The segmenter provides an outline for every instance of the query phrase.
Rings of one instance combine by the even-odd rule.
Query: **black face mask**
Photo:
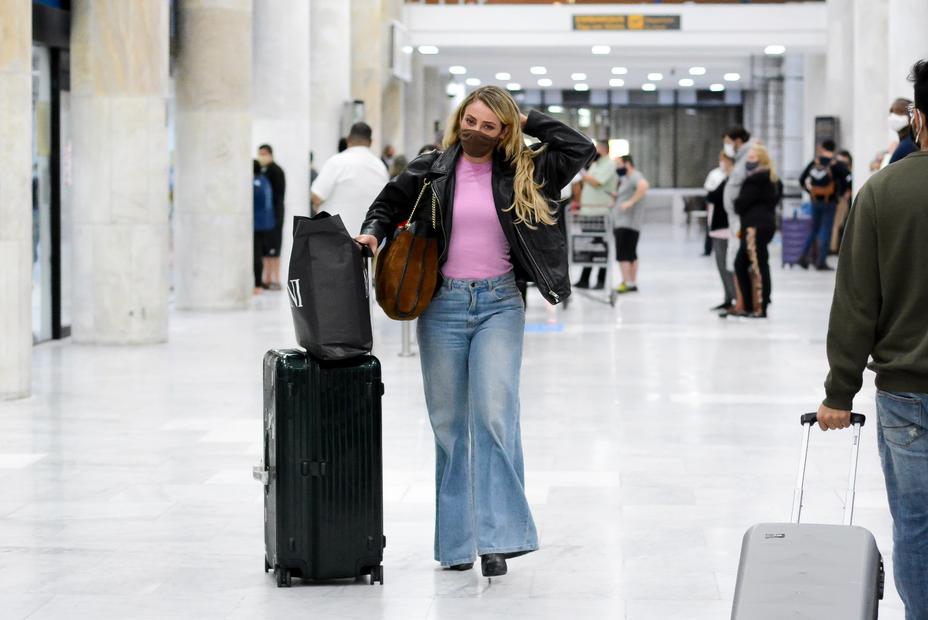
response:
[[[822,157],[819,157],[819,164],[824,167],[826,167],[830,165],[832,161],[831,157],[820,156]]]
[[[627,168],[623,167],[619,168],[617,168],[617,173],[619,177],[623,177],[626,176],[627,172]]]
[[[761,164],[757,161],[749,161],[745,163],[745,168],[747,172],[752,172],[758,169],[760,165]]]
[[[469,129],[460,129],[460,140],[464,151],[468,156],[476,158],[482,158],[491,153],[498,143],[500,139],[491,137],[481,132]]]

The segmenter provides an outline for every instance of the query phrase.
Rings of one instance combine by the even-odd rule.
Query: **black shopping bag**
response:
[[[359,356],[370,352],[372,348],[372,335],[367,266],[360,247],[349,234],[340,217],[322,212],[313,217],[294,216],[293,247],[289,265],[288,290],[297,343],[318,359],[339,360]]]

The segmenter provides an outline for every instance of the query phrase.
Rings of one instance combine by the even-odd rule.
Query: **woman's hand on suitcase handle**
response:
[[[819,408],[817,414],[817,418],[820,428],[825,431],[830,430],[835,430],[848,428],[851,424],[851,412],[833,409],[823,404]]]
[[[354,240],[360,245],[367,248],[370,252],[370,256],[373,256],[376,252],[379,244],[375,236],[363,234],[355,237]]]

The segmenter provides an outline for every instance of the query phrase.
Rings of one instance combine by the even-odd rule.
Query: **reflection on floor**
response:
[[[170,344],[140,348],[87,347],[67,342],[36,347],[34,397],[0,406],[0,616],[11,619],[340,618],[413,620],[473,618],[717,620],[728,616],[743,531],[754,522],[788,519],[800,436],[797,416],[819,402],[825,369],[824,335],[832,285],[830,274],[774,269],[774,300],[768,321],[721,320],[707,310],[721,298],[713,261],[698,256],[702,241],[668,225],[653,225],[643,233],[640,294],[622,297],[615,308],[577,296],[568,309],[548,309],[537,293],[531,292],[523,385],[523,424],[528,489],[544,550],[511,562],[509,575],[490,584],[477,573],[442,573],[432,561],[433,443],[424,410],[418,358],[400,358],[400,326],[376,319],[377,352],[385,366],[386,585],[339,584],[278,589],[262,569],[262,494],[250,474],[261,453],[260,359],[264,350],[293,342],[284,294],[274,293],[256,298],[253,311],[221,314],[173,313]],[[815,434],[808,477],[807,518],[813,521],[840,521],[850,434]],[[892,538],[872,424],[867,425],[861,453],[857,523],[874,531],[889,565]],[[889,577],[881,618],[900,620],[904,616]],[[872,413],[872,377],[867,377],[857,408]]]

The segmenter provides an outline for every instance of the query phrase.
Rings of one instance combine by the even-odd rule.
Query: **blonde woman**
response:
[[[741,226],[740,246],[735,259],[735,271],[736,279],[744,301],[743,311],[733,313],[754,318],[766,318],[772,290],[768,247],[776,232],[776,207],[782,195],[782,184],[779,180],[767,149],[760,145],[754,145],[749,152],[746,161],[746,177],[734,204],[735,211],[740,218]]]
[[[449,119],[442,150],[419,155],[397,178],[388,184],[371,206],[357,241],[373,249],[406,218],[426,180],[438,200],[437,228],[441,280],[431,304],[417,322],[426,403],[436,442],[436,499],[435,560],[450,570],[470,570],[479,554],[484,576],[506,575],[508,559],[538,549],[536,529],[525,494],[520,425],[519,385],[525,316],[520,287],[532,280],[549,303],[558,304],[570,295],[566,243],[554,212],[562,189],[595,153],[592,141],[554,119],[533,110],[526,118],[507,91],[488,85],[471,92]],[[425,207],[415,213],[425,226],[431,226],[431,210]],[[525,145],[523,133],[541,140],[531,148]]]

